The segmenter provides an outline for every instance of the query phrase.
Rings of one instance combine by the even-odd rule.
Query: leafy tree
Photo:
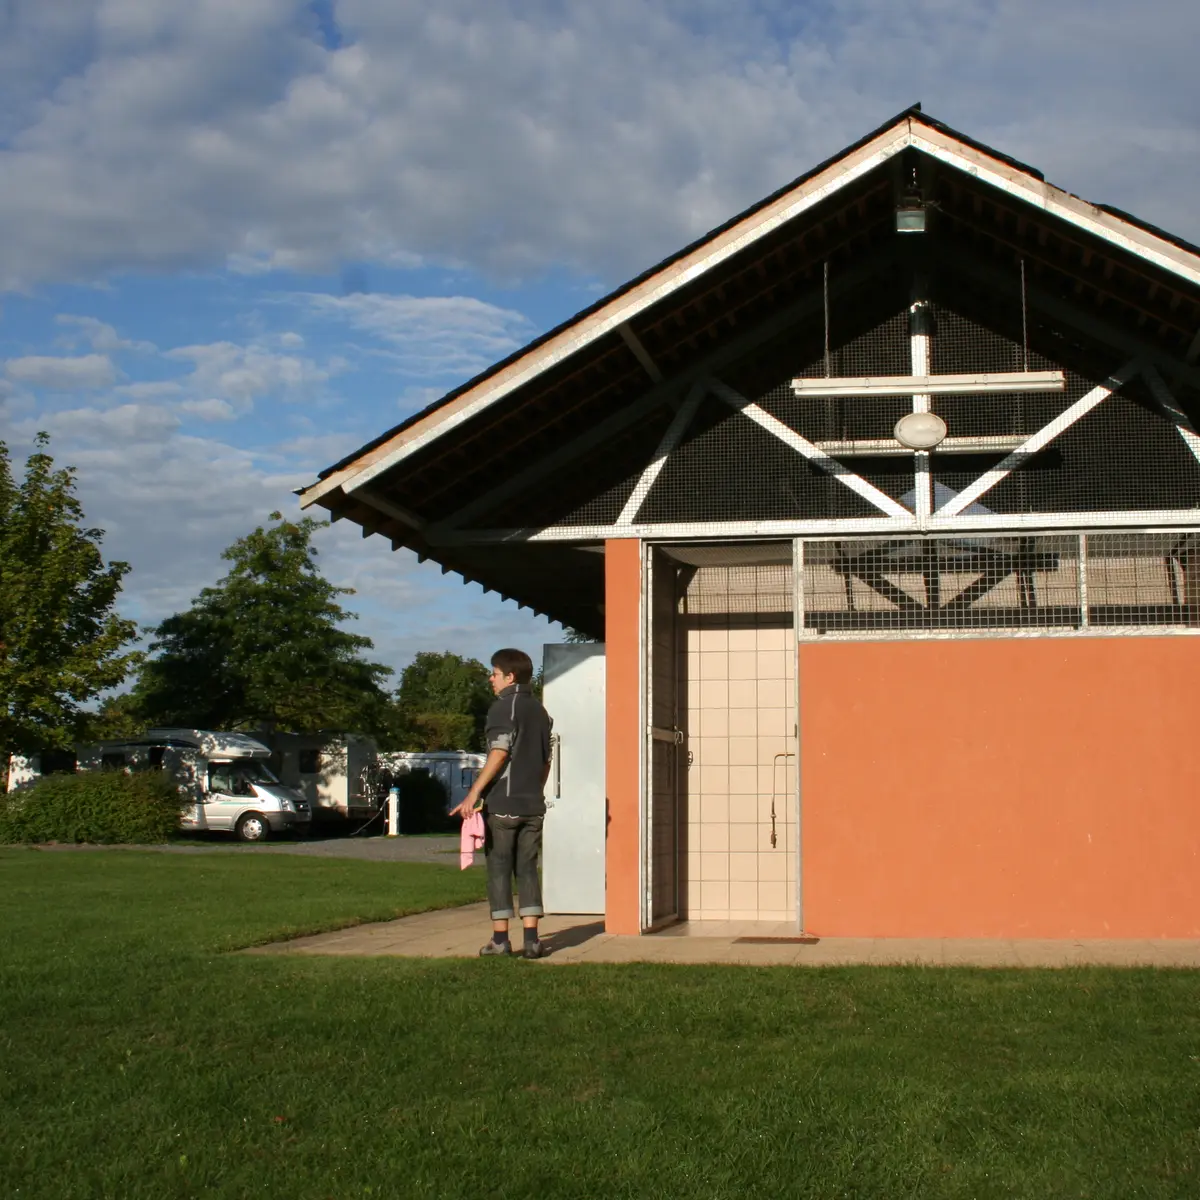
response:
[[[296,732],[339,730],[374,733],[386,727],[388,700],[381,684],[392,669],[360,658],[360,652],[372,649],[372,640],[339,627],[350,615],[337,599],[354,591],[331,584],[318,570],[312,536],[323,524],[308,517],[293,523],[272,512],[273,527],[259,527],[223,552],[231,570],[216,586],[203,589],[189,609],[160,623],[132,697],[136,712],[149,724],[225,729],[274,729]]]
[[[55,469],[46,433],[40,433],[20,483],[13,478],[7,447],[0,442],[0,755],[6,764],[9,754],[69,746],[78,736],[86,716],[82,706],[102,692],[121,684],[140,656],[128,646],[137,636],[136,625],[113,612],[129,564],[116,561],[105,564],[99,547],[104,531],[83,527],[84,514],[76,495],[73,469]]]
[[[476,659],[466,659],[447,651],[418,653],[411,664],[403,670],[396,694],[397,724],[395,739],[402,750],[479,750],[483,749],[485,717],[492,698],[488,669]]]
[[[564,625],[564,631],[563,642],[570,644],[594,643],[600,640],[573,627]]]
[[[85,714],[80,731],[80,740],[86,742],[109,740],[119,740],[138,736],[146,729],[146,722],[137,707],[133,694],[128,692],[106,698],[96,711]]]

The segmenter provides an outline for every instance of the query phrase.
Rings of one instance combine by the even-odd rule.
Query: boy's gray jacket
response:
[[[504,749],[508,754],[504,770],[487,790],[486,803],[489,813],[505,815],[538,815],[544,813],[543,776],[550,757],[552,721],[528,684],[514,684],[501,692],[489,709],[486,725],[487,749]]]

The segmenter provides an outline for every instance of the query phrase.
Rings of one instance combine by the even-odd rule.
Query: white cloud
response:
[[[248,410],[257,398],[267,395],[278,395],[290,399],[301,399],[317,393],[321,387],[345,363],[336,359],[322,366],[311,359],[289,354],[279,354],[258,345],[240,345],[230,342],[179,347],[165,352],[167,358],[192,364],[193,370],[182,385],[206,399],[214,396],[227,402],[240,411]]]
[[[457,262],[502,272],[569,265],[617,282],[839,149],[918,97],[942,119],[1044,169],[1052,180],[1200,240],[1192,197],[1196,188],[1194,48],[1200,38],[1200,6],[1169,0],[1065,0],[1051,6],[1029,0],[855,0],[819,5],[662,0],[400,3],[395,0],[340,0],[331,6],[345,44],[326,50],[291,0],[94,1],[86,19],[51,22],[39,4],[19,7],[0,60],[14,71],[7,141],[0,141],[0,226],[22,232],[0,244],[0,286],[227,262],[302,269],[356,262]]]
[[[94,390],[110,386],[116,381],[116,370],[107,355],[94,353],[75,357],[31,356],[9,359],[5,364],[5,371],[12,380],[30,386],[56,391]]]
[[[60,339],[73,350],[81,340],[89,344],[93,350],[109,354],[122,350],[134,350],[152,353],[155,349],[154,344],[144,341],[134,341],[122,337],[113,326],[93,317],[70,314],[59,314],[55,319],[58,324],[74,331]]]
[[[38,427],[46,430],[57,438],[67,439],[71,443],[84,445],[97,443],[110,444],[123,449],[135,444],[160,444],[168,439],[179,426],[178,416],[166,409],[152,405],[132,403],[106,409],[83,408],[43,413],[37,418]]]
[[[126,396],[135,400],[155,400],[177,395],[182,391],[182,386],[179,382],[172,380],[158,380],[154,381],[143,381],[121,385],[113,389],[113,394],[119,396]]]
[[[376,294],[357,294],[341,297],[323,294],[306,294],[300,298],[318,315],[346,322],[353,328],[371,334],[393,349],[398,366],[407,374],[426,377],[471,376],[511,352],[532,336],[533,326],[523,314],[467,296],[440,297]]]
[[[215,398],[208,399],[186,400],[180,403],[179,409],[186,414],[205,421],[224,421],[236,419],[236,413],[232,405],[223,399]]]

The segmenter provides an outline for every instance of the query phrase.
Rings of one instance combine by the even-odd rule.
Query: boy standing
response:
[[[517,649],[500,649],[492,657],[490,683],[497,698],[489,709],[486,725],[487,759],[466,797],[451,813],[464,818],[486,805],[486,848],[488,896],[493,924],[493,938],[479,951],[482,956],[512,954],[508,926],[513,915],[512,876],[516,872],[520,915],[524,927],[523,956],[532,959],[543,957],[544,947],[538,936],[538,923],[543,911],[538,869],[545,809],[544,788],[549,772],[552,721],[532,690],[533,665],[528,655]]]

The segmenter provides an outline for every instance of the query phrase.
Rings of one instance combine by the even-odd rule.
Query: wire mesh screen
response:
[[[912,396],[796,396],[793,378],[883,376],[1064,370],[1065,391],[933,395],[930,406],[948,425],[947,440],[929,456],[935,511],[999,466],[1001,472],[968,508],[967,516],[1200,510],[1200,463],[1197,451],[1143,380],[1137,377],[1118,387],[1107,381],[1124,364],[1120,354],[1098,359],[1082,374],[941,304],[929,302],[898,311],[824,355],[780,364],[776,382],[742,397],[766,416],[758,421],[725,398],[705,396],[633,519],[639,524],[720,524],[732,522],[878,519],[887,508],[845,485],[855,475],[910,511],[916,510],[915,456],[892,437],[896,422],[915,407]],[[539,499],[538,524],[603,524],[615,519],[647,464],[671,413],[658,412],[616,454],[604,447],[560,489],[547,489]],[[1020,442],[1061,422],[1040,448],[1023,453]],[[818,461],[795,445],[796,433],[828,458]],[[589,479],[605,488],[584,500]],[[994,439],[990,445],[968,444],[963,439]]]
[[[1092,626],[1127,627],[1194,626],[1200,619],[1200,543],[1195,534],[1118,533],[1081,535],[1061,534],[1016,537],[829,540],[803,543],[803,636],[853,635],[889,631],[928,631],[945,634],[986,630],[1041,631],[1080,629]]]
[[[803,457],[777,437],[719,399],[711,396],[702,403],[684,439],[671,455],[642,506],[637,519],[642,523],[700,523],[830,516],[846,518],[875,516],[878,510]]]
[[[1153,533],[1088,534],[1082,539],[1084,554],[1084,580],[1089,622],[1096,626],[1200,625],[1200,536],[1192,532],[1159,534]]]
[[[793,605],[793,575],[790,562],[786,564],[711,566],[697,567],[680,600],[680,611],[689,615],[791,613]]]

